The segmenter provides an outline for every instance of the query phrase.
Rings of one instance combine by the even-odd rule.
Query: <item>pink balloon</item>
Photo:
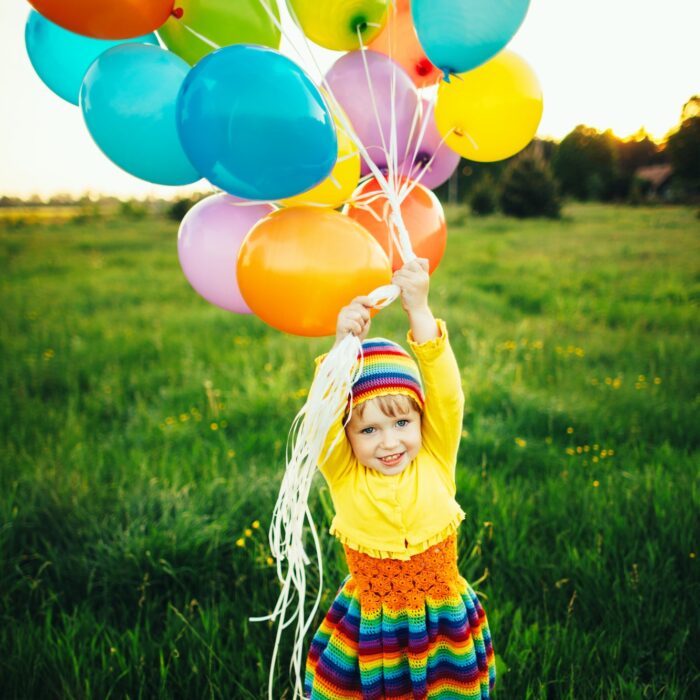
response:
[[[451,149],[442,141],[442,137],[436,127],[434,115],[434,104],[422,97],[422,117],[415,127],[413,136],[404,161],[398,168],[400,174],[414,180],[419,179],[420,184],[428,188],[433,189],[446,182],[456,169],[460,161],[460,155]],[[427,117],[428,122],[418,148],[416,148],[424,122]],[[403,159],[401,153],[399,160]]]
[[[391,140],[392,101],[392,79],[394,83],[394,110],[398,163],[402,160],[409,139],[411,126],[418,99],[418,95],[412,80],[403,68],[384,54],[369,50],[349,52],[338,59],[328,71],[326,78],[332,93],[349,118],[355,132],[377,166],[383,169],[388,164],[384,148],[389,152]],[[363,158],[361,171],[363,175],[368,174],[370,170]]]
[[[252,227],[261,219],[275,210],[270,204],[251,203],[227,194],[216,194],[202,200],[189,210],[181,222],[178,237],[178,255],[183,272],[194,289],[206,300],[224,309],[237,313],[248,314],[253,313],[243,299],[239,290],[237,279],[237,256],[243,240]]]

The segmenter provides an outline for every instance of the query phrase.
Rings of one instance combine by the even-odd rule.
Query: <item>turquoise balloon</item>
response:
[[[183,185],[199,180],[200,176],[186,156],[179,141],[177,132],[175,107],[179,90],[190,68],[179,56],[161,48],[144,44],[123,44],[112,48],[101,54],[90,67],[83,81],[80,96],[80,104],[88,130],[96,143],[106,156],[117,165],[134,176],[153,183],[167,185]]]
[[[446,76],[471,70],[484,63],[501,51],[508,43],[523,22],[529,6],[529,0],[411,0],[412,19],[421,45],[430,61],[444,72]]]
[[[127,40],[100,40],[73,33],[55,24],[32,9],[29,14],[25,28],[25,46],[33,68],[41,79],[55,94],[74,105],[78,105],[80,89],[84,76],[94,60],[107,49],[126,42],[137,43],[146,43],[158,46],[157,36],[152,33],[148,35]]]
[[[257,45],[236,44],[224,47],[206,56],[196,64],[184,81],[177,104],[178,128],[183,148],[198,171],[213,184],[230,194],[247,199],[272,200],[290,197],[313,187],[329,175],[337,159],[337,143],[334,122],[318,89],[298,65],[275,50]]]

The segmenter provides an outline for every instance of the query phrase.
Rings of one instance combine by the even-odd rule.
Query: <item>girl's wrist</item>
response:
[[[433,316],[432,312],[430,309],[426,301],[426,303],[406,308],[406,312],[409,317],[409,319],[430,318]]]

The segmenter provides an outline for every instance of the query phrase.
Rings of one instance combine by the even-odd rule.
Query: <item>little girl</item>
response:
[[[495,682],[494,654],[486,615],[474,591],[457,570],[456,532],[465,515],[456,501],[455,466],[462,425],[464,399],[458,367],[443,322],[435,319],[428,305],[429,276],[426,260],[415,260],[393,275],[410,323],[408,343],[418,359],[419,368],[402,347],[382,338],[364,340],[370,327],[369,297],[358,297],[338,314],[336,345],[350,332],[363,341],[364,367],[353,387],[349,422],[344,426],[339,422],[328,437],[329,443],[343,428],[347,439],[340,439],[319,467],[328,484],[336,512],[330,531],[343,543],[350,571],[312,641],[306,664],[305,693],[311,700],[360,699],[488,698]]]

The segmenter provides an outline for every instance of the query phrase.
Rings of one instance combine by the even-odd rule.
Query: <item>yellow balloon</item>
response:
[[[534,137],[542,115],[543,99],[540,84],[534,72],[524,60],[512,52],[506,50],[478,68],[451,77],[449,82],[442,81],[438,89],[435,110],[436,125],[447,146],[467,159],[482,162],[498,161],[514,155],[524,148]]]
[[[367,45],[381,30],[386,20],[389,0],[287,0],[291,15],[295,18],[306,36],[319,45],[332,50],[354,50]],[[361,44],[358,32],[362,38]]]
[[[284,206],[311,205],[322,205],[336,209],[350,199],[358,184],[360,176],[361,160],[357,148],[340,122],[335,113],[340,107],[329,101],[329,108],[335,122],[338,145],[338,154],[337,161],[330,175],[319,184],[307,191],[281,201]]]

